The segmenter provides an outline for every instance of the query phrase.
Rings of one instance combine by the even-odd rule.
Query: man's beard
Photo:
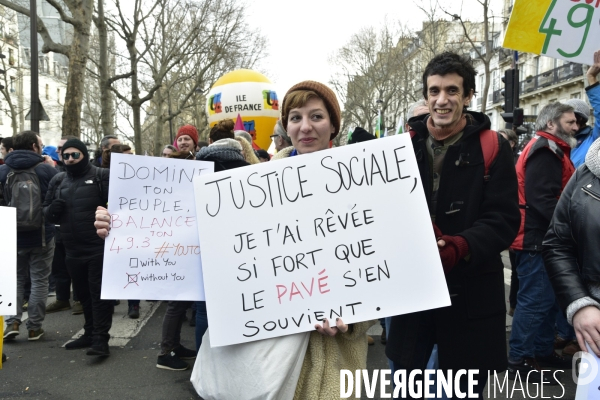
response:
[[[572,149],[576,147],[577,145],[577,139],[566,131],[562,127],[559,122],[557,125],[557,129],[553,136],[555,136],[560,139],[567,143]]]

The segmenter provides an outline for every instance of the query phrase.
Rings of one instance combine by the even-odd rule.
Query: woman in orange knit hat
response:
[[[324,320],[322,325],[316,323],[314,331],[310,332],[308,345],[295,391],[294,400],[323,399],[321,400],[340,399],[340,369],[354,370],[366,369],[367,349],[367,330],[377,321],[369,321],[346,325],[340,317],[335,326],[329,326],[328,319]],[[328,149],[330,141],[340,132],[341,114],[339,104],[333,91],[325,85],[314,81],[305,81],[297,84],[288,90],[283,100],[281,121],[292,142],[292,146],[281,150],[272,159],[273,161],[287,157],[305,154]]]

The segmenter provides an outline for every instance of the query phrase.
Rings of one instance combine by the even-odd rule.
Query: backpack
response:
[[[490,169],[497,156],[499,152],[499,140],[497,132],[492,130],[484,130],[479,135],[481,147],[483,153],[485,173],[484,174],[484,180],[485,182],[489,181],[490,177]],[[417,133],[413,130],[409,130],[411,138],[412,139]]]
[[[38,230],[43,227],[42,193],[39,178],[34,169],[41,164],[41,162],[28,169],[17,170],[11,169],[7,176],[6,183],[4,189],[5,200],[8,206],[16,208],[17,222],[17,231],[22,232]]]

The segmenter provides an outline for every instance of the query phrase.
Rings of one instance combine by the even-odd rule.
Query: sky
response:
[[[309,79],[327,83],[334,72],[327,59],[349,41],[352,35],[362,28],[381,24],[385,21],[391,24],[398,20],[413,30],[418,30],[426,17],[413,0],[377,0],[373,1],[345,0],[305,0],[301,1],[283,0],[252,0],[247,3],[247,22],[249,27],[258,27],[268,39],[268,55],[261,64],[260,68],[275,85],[278,93],[284,94],[295,83]],[[482,7],[473,0],[464,0],[464,4],[457,0],[448,0],[439,3],[453,13],[459,13],[462,5],[462,17],[474,20],[482,18]],[[500,11],[504,0],[492,0],[493,6]],[[429,4],[428,0],[419,2]]]

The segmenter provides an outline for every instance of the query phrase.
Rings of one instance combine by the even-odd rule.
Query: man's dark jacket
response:
[[[10,168],[17,170],[26,169],[30,168],[38,164],[35,168],[35,172],[39,179],[42,197],[42,201],[44,200],[50,181],[57,173],[54,167],[44,163],[44,158],[33,151],[27,150],[15,150],[7,155],[5,161],[5,165],[0,166],[0,184],[4,190]],[[42,240],[42,229],[35,231],[17,232],[17,248],[36,247],[40,247],[43,245]],[[45,235],[46,243],[50,242],[54,236],[55,232],[54,225],[47,220],[45,222]],[[6,202],[10,199],[2,199]]]
[[[104,250],[104,240],[99,237],[94,226],[95,218],[95,212],[98,206],[106,207],[108,200],[109,170],[96,167],[89,163],[81,175],[74,176],[67,172],[61,172],[52,179],[44,204],[44,214],[48,221],[60,225],[61,237],[67,255],[74,258],[85,257],[96,254],[102,254]],[[58,198],[65,200],[66,204],[62,213],[58,215],[51,213],[50,206],[53,201]]]
[[[543,242],[543,251],[544,263],[561,309],[565,312],[568,306],[574,301],[590,295],[585,282],[600,283],[600,248],[598,241],[600,234],[600,222],[598,218],[600,214],[600,180],[584,164],[579,167],[566,186],[558,202],[550,225]]]
[[[469,254],[445,276],[453,306],[428,311],[393,317],[386,349],[386,355],[402,368],[415,369],[424,369],[431,350],[422,346],[423,342],[438,343],[440,369],[478,369],[484,373],[488,370],[504,370],[507,365],[505,319],[505,307],[504,268],[500,253],[509,247],[517,233],[520,221],[518,202],[517,179],[511,149],[507,141],[499,137],[499,152],[491,166],[489,181],[484,181],[485,169],[479,133],[490,128],[490,121],[483,113],[469,112],[471,116],[460,140],[448,149],[444,159],[435,213],[435,222],[444,235],[461,235],[469,244]],[[426,147],[426,142],[429,135],[426,125],[427,114],[410,120],[409,124],[416,133],[412,141],[426,198],[431,204],[432,188],[429,157]]]

